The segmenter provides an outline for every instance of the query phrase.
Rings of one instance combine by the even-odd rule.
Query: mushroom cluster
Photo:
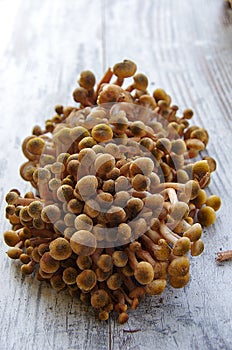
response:
[[[10,190],[6,197],[6,216],[13,228],[4,233],[4,241],[10,248],[7,253],[10,258],[20,260],[22,273],[31,274],[39,280],[48,282],[57,292],[67,288],[72,297],[77,296],[82,302],[92,305],[98,312],[99,320],[107,320],[111,311],[118,313],[118,321],[122,324],[128,320],[127,308],[135,309],[146,294],[151,295],[162,294],[168,282],[173,288],[182,288],[190,281],[190,255],[197,256],[203,252],[202,226],[208,226],[214,223],[221,204],[220,198],[215,195],[208,197],[204,188],[209,184],[211,174],[216,168],[216,161],[211,157],[202,155],[209,138],[207,131],[199,126],[188,124],[194,113],[188,108],[178,116],[178,107],[172,104],[170,96],[162,89],[156,89],[151,96],[147,90],[148,80],[144,74],[136,72],[136,64],[128,59],[108,69],[96,88],[94,73],[83,70],[78,81],[79,85],[73,92],[74,101],[80,104],[73,107],[55,106],[55,116],[46,121],[44,129],[36,125],[31,134],[22,142],[22,149],[27,160],[20,168],[20,174],[25,181],[29,181],[35,190],[22,196],[17,189]],[[124,88],[124,80],[133,76],[133,83]]]

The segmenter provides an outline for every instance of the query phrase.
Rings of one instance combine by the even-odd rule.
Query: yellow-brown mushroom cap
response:
[[[54,259],[59,260],[64,260],[70,257],[72,253],[72,251],[71,247],[69,243],[65,238],[59,237],[52,241],[49,246],[50,254]]]
[[[44,272],[48,273],[52,273],[56,272],[59,268],[60,264],[59,261],[58,261],[53,258],[52,257],[49,252],[45,252],[41,258],[40,261],[40,267]]]
[[[126,59],[122,62],[118,63],[114,65],[113,69],[113,73],[118,77],[122,79],[133,76],[135,74],[137,67],[135,63],[129,60]]]
[[[214,210],[214,209],[209,206],[204,206],[206,207],[202,207],[198,212],[198,214],[197,216],[199,221],[201,225],[206,226],[206,227],[212,225],[216,220],[216,214]]]
[[[88,256],[92,254],[95,250],[97,245],[97,241],[95,237],[90,231],[84,230],[80,230],[76,232],[75,232],[70,239],[70,244],[73,251],[75,253],[79,255],[83,255]]]
[[[143,262],[139,262],[134,272],[134,276],[136,280],[140,283],[144,285],[149,284],[154,278],[154,271],[152,266],[150,263],[142,261]]]
[[[87,292],[94,288],[97,282],[97,278],[95,272],[91,270],[87,269],[85,270],[84,270],[77,276],[76,281],[77,285],[82,291]]]

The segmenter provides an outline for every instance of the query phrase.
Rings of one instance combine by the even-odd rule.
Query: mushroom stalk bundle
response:
[[[163,89],[157,88],[151,96],[147,90],[149,80],[143,73],[136,73],[137,65],[128,59],[109,68],[97,86],[94,74],[90,71],[83,71],[78,81],[79,85],[73,92],[75,107],[55,105],[55,115],[45,122],[45,127],[36,126],[22,144],[22,150],[27,160],[20,168],[20,176],[35,189],[22,196],[16,188],[7,192],[5,216],[13,227],[4,233],[5,243],[10,247],[7,253],[10,258],[21,260],[21,272],[48,283],[57,291],[67,289],[72,297],[76,297],[95,308],[100,320],[107,320],[111,311],[117,312],[119,324],[128,321],[128,308],[135,309],[146,294],[153,295],[161,294],[168,283],[174,288],[183,288],[190,280],[190,256],[198,256],[203,252],[202,227],[212,225],[216,219],[216,211],[220,208],[221,200],[217,195],[207,197],[205,189],[210,182],[211,173],[216,170],[216,161],[211,157],[202,155],[207,145],[209,136],[206,130],[189,122],[194,113],[190,108],[179,114],[177,106],[172,104],[171,98]],[[125,79],[133,76],[133,83],[125,87]]]

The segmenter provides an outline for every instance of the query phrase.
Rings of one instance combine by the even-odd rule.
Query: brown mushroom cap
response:
[[[57,238],[50,243],[49,248],[51,257],[52,257],[57,260],[64,260],[70,257],[72,253],[72,251],[71,247],[69,243],[65,238],[64,238],[61,237]]]
[[[107,292],[103,289],[99,289],[92,293],[91,298],[91,305],[95,308],[102,308],[108,304],[109,302],[109,297]]]
[[[75,253],[82,256],[88,256],[92,254],[95,250],[97,245],[97,241],[95,237],[90,231],[84,230],[80,230],[76,232],[75,232],[70,239],[70,244],[73,251]]]
[[[113,73],[118,77],[123,79],[129,77],[133,76],[135,74],[137,67],[135,63],[129,60],[126,59],[122,62],[118,63],[114,65],[113,69]]]
[[[141,263],[140,261],[136,267],[134,274],[135,279],[140,283],[144,285],[149,284],[154,278],[154,271],[152,266],[150,263],[142,261]]]
[[[201,225],[206,226],[206,227],[211,225],[215,222],[216,218],[216,214],[214,210],[214,209],[209,206],[204,206],[206,207],[202,207],[198,212],[198,214],[197,216],[199,221]]]
[[[169,275],[174,276],[185,276],[189,271],[190,265],[189,258],[186,256],[182,256],[172,260],[168,267],[168,271]]]
[[[87,292],[94,288],[97,282],[97,278],[95,273],[93,270],[89,270],[87,269],[83,271],[77,276],[76,281],[77,285],[82,291]]]
[[[47,252],[45,253],[44,253],[40,260],[40,267],[44,272],[49,273],[53,273],[57,271],[60,265],[59,261],[55,260],[50,254],[51,253]]]

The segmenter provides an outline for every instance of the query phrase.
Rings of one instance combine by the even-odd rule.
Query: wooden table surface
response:
[[[231,124],[232,112],[232,11],[223,0],[195,0],[191,1],[175,0],[98,0],[42,0],[0,0],[0,119],[0,182],[1,232],[10,227],[4,217],[4,195],[11,187],[17,187],[23,192],[31,188],[19,178],[18,169],[24,159],[21,152],[21,142],[35,124],[43,125],[44,120],[53,115],[53,106],[58,103],[67,104],[72,103],[71,93],[75,86],[78,74],[84,69],[92,69],[99,78],[107,67],[125,58],[135,60],[139,69],[150,77],[150,89],[163,86],[173,98],[173,102],[179,105],[181,110],[189,106],[195,110],[195,123],[207,128],[210,134],[210,142],[206,150],[218,161],[218,171],[213,174],[208,193],[219,194],[224,202],[218,215],[216,223],[204,232],[205,251],[202,256],[191,259],[191,283],[181,291],[167,288],[163,294],[161,303],[160,297],[146,298],[136,311],[130,312],[129,323],[119,326],[113,315],[107,323],[97,321],[93,310],[85,307],[63,292],[58,294],[47,286],[29,277],[22,277],[19,266],[8,259],[5,253],[7,249],[1,238],[0,261],[0,350],[49,350],[100,349],[128,350],[221,349],[232,349],[232,286],[231,281],[232,261],[218,264],[214,261],[218,249],[232,249],[232,230],[230,225],[232,206],[232,160]]]

